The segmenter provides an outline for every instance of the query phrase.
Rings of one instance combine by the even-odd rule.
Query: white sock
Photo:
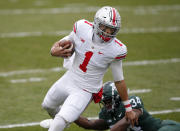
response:
[[[66,122],[61,116],[56,115],[56,116],[53,121],[48,131],[63,131],[66,126],[67,123]]]

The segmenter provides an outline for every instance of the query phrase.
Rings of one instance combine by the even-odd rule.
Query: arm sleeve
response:
[[[119,81],[124,80],[123,71],[122,64],[122,60],[116,60],[112,62],[110,66],[112,71],[112,76],[113,74],[114,81]]]

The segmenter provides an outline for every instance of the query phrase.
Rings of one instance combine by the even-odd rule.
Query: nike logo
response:
[[[103,53],[99,51],[98,54],[103,54]]]
[[[122,112],[117,116],[120,117],[121,117],[122,113]]]

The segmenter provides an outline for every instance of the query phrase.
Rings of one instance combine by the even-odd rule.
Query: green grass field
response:
[[[130,0],[122,1],[124,0],[93,0],[89,1],[85,0],[33,0],[29,1],[25,0],[9,0],[5,1],[1,0],[0,5],[0,86],[0,127],[6,125],[38,122],[49,117],[45,111],[41,109],[41,103],[46,93],[52,84],[64,74],[65,70],[55,72],[50,69],[62,66],[62,59],[51,57],[49,52],[53,43],[63,37],[72,30],[73,23],[80,19],[85,19],[92,21],[97,8],[106,5],[115,6],[120,12],[122,19],[122,28],[117,36],[123,43],[127,45],[128,51],[127,57],[124,61],[124,63],[135,61],[153,60],[166,60],[174,58],[180,59],[180,0],[154,0],[148,1],[140,0],[136,1]],[[170,97],[180,97],[180,61],[170,63],[164,63],[130,66],[124,65],[124,74],[127,86],[130,90],[145,89],[151,89],[150,93],[136,94],[141,97],[147,110],[152,111],[173,110],[180,109],[180,101],[171,101]],[[0,128],[0,131],[47,131],[47,129],[43,129],[39,126],[27,126],[29,127],[6,128]],[[82,115],[89,117],[94,117],[98,115],[99,105],[92,103]],[[153,116],[163,119],[172,119],[180,122],[180,111],[166,114],[158,114]],[[85,130],[73,124],[64,131],[83,131]],[[104,81],[112,80],[111,72],[109,70],[104,77]],[[32,78],[41,78],[42,81],[31,82]],[[13,83],[16,80],[21,80],[21,82]],[[66,32],[61,34],[55,32]]]

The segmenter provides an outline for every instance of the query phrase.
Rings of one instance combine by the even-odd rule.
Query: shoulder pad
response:
[[[92,27],[94,25],[92,23],[84,19],[80,20],[76,22],[75,23],[73,27],[73,30],[76,35],[78,32],[78,31],[83,30],[89,27]],[[87,25],[88,25],[88,26],[87,27]]]

